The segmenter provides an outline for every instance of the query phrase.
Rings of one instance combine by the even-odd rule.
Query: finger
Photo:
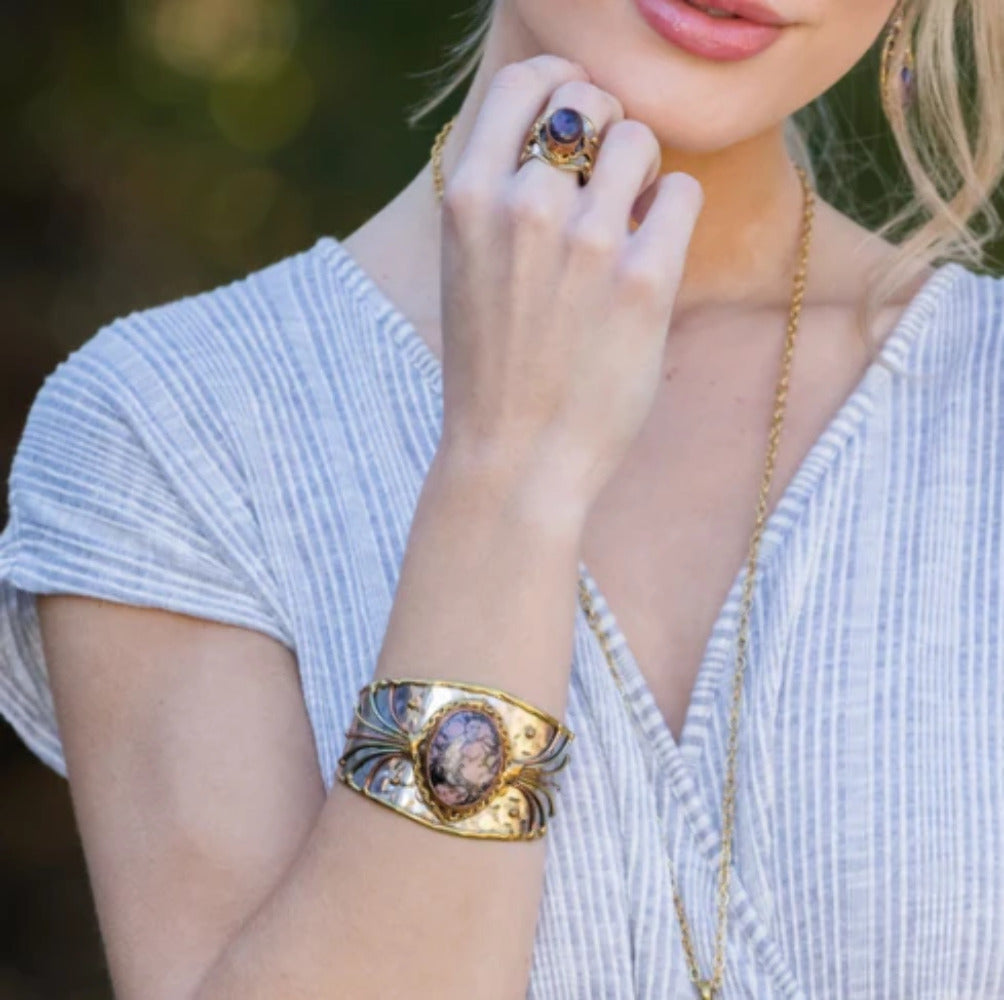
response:
[[[675,297],[682,275],[691,238],[703,204],[703,189],[699,181],[691,175],[677,171],[659,177],[655,196],[643,221],[627,240],[623,261],[624,269],[643,281],[647,279],[650,287],[664,289],[669,300]]]
[[[466,147],[459,157],[454,174],[456,182],[472,179],[485,183],[498,182],[514,172],[527,132],[550,94],[566,82],[586,79],[586,71],[579,65],[553,55],[539,55],[523,61],[507,64],[495,74],[475,118]]]
[[[585,193],[586,208],[583,213],[590,218],[590,223],[614,230],[620,235],[627,232],[633,206],[641,194],[658,179],[661,162],[661,147],[651,128],[639,121],[631,119],[615,122],[609,126],[599,148],[591,179]]]
[[[550,114],[561,108],[570,108],[589,119],[601,137],[611,123],[621,120],[625,114],[618,98],[586,81],[576,80],[558,86],[548,100],[543,113]],[[574,172],[559,170],[537,158],[532,158],[520,170],[541,177],[566,174],[564,183],[578,185],[578,178]]]

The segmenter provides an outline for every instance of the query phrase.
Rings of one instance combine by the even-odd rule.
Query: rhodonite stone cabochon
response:
[[[486,713],[472,708],[460,708],[444,716],[431,734],[426,755],[426,772],[429,788],[437,801],[450,808],[465,808],[476,804],[495,783],[504,765],[504,751],[502,739],[494,719]]]

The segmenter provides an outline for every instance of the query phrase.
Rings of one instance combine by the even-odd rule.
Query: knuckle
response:
[[[606,258],[612,256],[617,248],[615,236],[607,230],[596,216],[589,212],[584,212],[576,217],[566,228],[566,241],[571,252],[578,256],[592,258]]]
[[[482,181],[466,174],[457,173],[447,183],[443,192],[443,210],[457,218],[465,218],[476,215],[486,210],[491,200],[491,193]]]
[[[552,102],[557,106],[568,106],[587,113],[604,114],[615,120],[623,117],[623,108],[620,101],[612,94],[584,80],[572,80],[557,87],[552,96]]]
[[[697,178],[690,174],[680,171],[673,171],[665,176],[663,183],[671,197],[678,198],[685,204],[689,205],[695,212],[700,210],[703,204],[704,196],[703,186]]]
[[[594,88],[584,81],[577,80],[561,84],[553,92],[551,96],[552,103],[556,106],[570,104],[581,104],[584,94],[588,99]]]
[[[647,156],[654,156],[660,153],[660,145],[652,129],[644,123],[635,119],[626,119],[611,126],[607,141],[614,140]]]
[[[551,224],[553,212],[553,203],[547,198],[545,193],[532,184],[518,183],[513,186],[504,198],[505,213],[511,223],[522,227],[541,229]]]
[[[525,62],[533,67],[542,77],[552,81],[556,84],[561,80],[584,79],[587,74],[583,67],[579,64],[563,57],[548,53],[543,53],[529,58]]]
[[[623,294],[633,300],[643,303],[653,302],[658,299],[666,276],[661,270],[648,262],[637,257],[630,256],[622,260],[617,270],[617,284]]]
[[[557,86],[564,82],[584,78],[585,70],[578,64],[552,54],[541,54],[527,59],[506,64],[496,71],[492,81],[494,87],[507,91],[535,90],[545,86]]]
[[[529,89],[535,86],[539,79],[538,70],[528,61],[508,63],[496,72],[491,85],[500,90],[522,90]]]

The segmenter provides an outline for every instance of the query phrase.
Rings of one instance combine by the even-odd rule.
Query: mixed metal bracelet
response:
[[[382,679],[360,688],[352,724],[346,732],[346,743],[335,776],[353,789],[429,827],[462,836],[510,840],[532,840],[545,835],[547,818],[554,814],[554,775],[567,764],[572,733],[552,716],[498,689],[457,681]]]

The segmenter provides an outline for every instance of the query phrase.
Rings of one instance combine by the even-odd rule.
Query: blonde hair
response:
[[[914,99],[906,112],[894,96],[887,119],[912,188],[906,203],[872,231],[898,245],[888,264],[871,275],[855,316],[857,328],[874,355],[876,348],[868,333],[875,315],[896,293],[928,267],[954,260],[978,271],[985,268],[985,244],[999,234],[1001,221],[991,199],[1004,171],[1004,5],[997,0],[906,0],[897,7],[904,19],[890,56],[889,77],[895,87],[909,43],[914,59]],[[814,183],[823,169],[839,183],[847,153],[831,141],[836,130],[824,96],[786,120],[786,140],[791,157],[806,168]],[[461,40],[450,48],[439,85],[410,111],[407,122],[414,126],[443,103],[474,73],[482,57],[495,0],[476,0],[469,13],[474,22]],[[854,148],[867,156],[867,147],[863,141]]]

